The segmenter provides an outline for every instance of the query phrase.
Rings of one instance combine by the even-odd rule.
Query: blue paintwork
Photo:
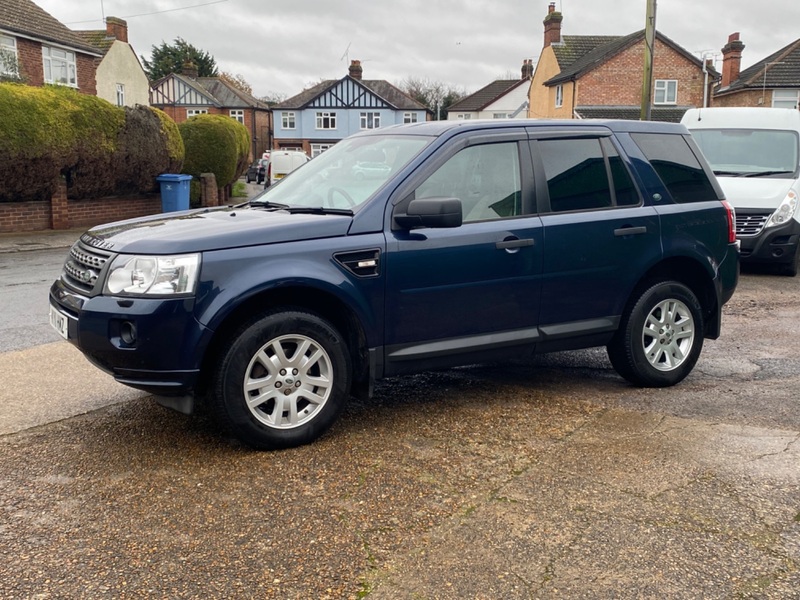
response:
[[[392,213],[444,155],[482,134],[510,135],[519,148],[524,173],[528,149],[526,136],[554,130],[578,131],[591,125],[581,121],[426,122],[396,129],[398,134],[431,136],[435,140],[373,195],[353,216],[296,214],[246,207],[188,211],[126,221],[95,228],[83,237],[84,243],[116,253],[163,254],[202,253],[202,266],[196,294],[189,298],[118,298],[76,293],[58,279],[51,288],[51,302],[70,316],[70,338],[91,360],[126,384],[162,394],[180,394],[195,391],[208,352],[219,341],[216,337],[246,307],[254,316],[273,305],[277,298],[320,311],[331,320],[346,314],[353,329],[342,333],[363,343],[358,360],[370,358],[370,378],[516,353],[565,342],[572,347],[603,344],[610,338],[632,290],[652,271],[674,261],[708,282],[710,311],[717,314],[736,286],[737,259],[735,246],[725,239],[725,210],[718,200],[688,205],[674,204],[663,184],[626,133],[630,131],[686,132],[683,126],[632,122],[595,122],[590,127],[613,134],[643,198],[643,206],[600,211],[526,216],[465,224],[458,228],[401,230],[393,226]],[[370,249],[379,252],[379,266],[373,276],[356,276],[333,256]],[[119,330],[123,322],[135,322],[139,339],[134,346],[126,345]],[[614,234],[623,227],[645,227],[647,235],[629,236]],[[497,246],[497,241],[530,240],[530,244],[510,250]],[[523,181],[523,196],[533,198],[532,175]]]

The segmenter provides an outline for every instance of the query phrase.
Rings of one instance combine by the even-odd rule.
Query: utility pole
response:
[[[656,25],[656,0],[647,0],[644,61],[643,78],[641,102],[640,120],[650,120],[651,115],[652,83],[654,52],[654,48]]]

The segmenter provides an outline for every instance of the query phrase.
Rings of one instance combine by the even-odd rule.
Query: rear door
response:
[[[533,134],[532,148],[537,179],[542,187],[538,196],[544,234],[540,323],[543,339],[549,341],[580,334],[600,336],[615,329],[631,289],[649,266],[658,261],[661,255],[659,218],[654,209],[644,205],[631,173],[631,169],[608,133],[584,132],[567,136],[556,134]]]

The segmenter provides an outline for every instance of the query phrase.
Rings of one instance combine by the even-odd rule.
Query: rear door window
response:
[[[619,154],[608,138],[570,138],[540,140],[538,143],[543,167],[547,181],[551,211],[555,213],[610,208],[616,206],[630,206],[639,204],[640,198],[629,173]]]

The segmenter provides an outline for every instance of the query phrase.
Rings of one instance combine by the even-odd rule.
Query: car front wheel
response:
[[[687,286],[675,281],[659,282],[647,289],[627,308],[616,335],[606,349],[612,364],[619,374],[633,384],[645,387],[665,387],[677,384],[689,374],[698,360],[703,344],[703,319],[701,307],[694,293]]]
[[[215,375],[213,404],[220,423],[244,443],[258,449],[273,449],[293,447],[312,442],[328,430],[343,409],[349,395],[350,383],[350,364],[346,346],[336,329],[317,315],[298,310],[288,310],[269,313],[250,323],[233,336],[223,354]]]

